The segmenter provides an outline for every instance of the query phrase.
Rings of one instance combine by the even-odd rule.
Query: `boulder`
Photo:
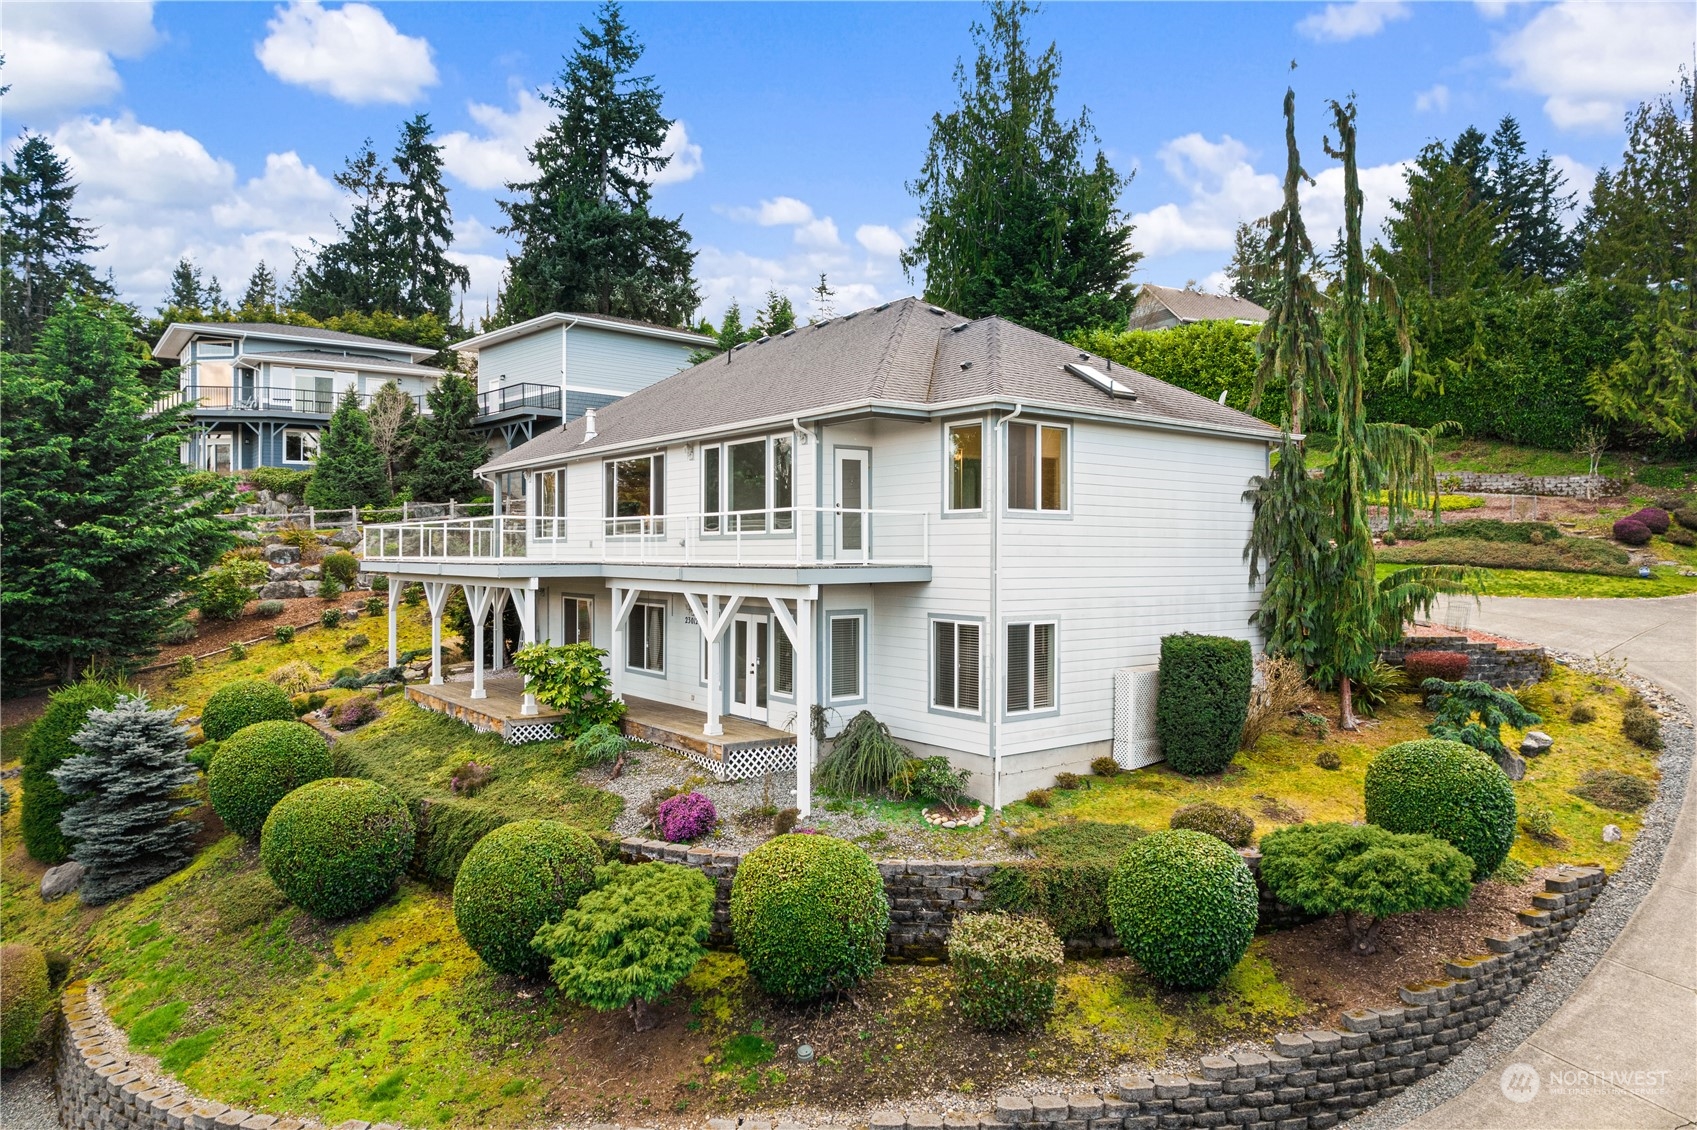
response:
[[[279,543],[266,546],[263,552],[266,561],[273,565],[287,565],[299,563],[300,558],[300,550],[293,546]]]
[[[1538,730],[1529,730],[1524,736],[1519,751],[1522,756],[1530,757],[1541,756],[1549,752],[1553,744],[1553,738],[1548,734]]]
[[[317,581],[322,579],[322,568],[319,566],[303,566],[301,569],[301,575],[300,579],[304,581]]]
[[[1498,765],[1511,781],[1518,781],[1524,778],[1526,770],[1526,761],[1516,753],[1510,752],[1506,756],[1497,758]]]
[[[259,532],[248,529],[238,529],[231,532],[239,542],[257,544],[262,540],[262,536]]]
[[[353,547],[361,544],[361,533],[354,527],[350,526],[338,530],[329,540],[334,544],[346,547]]]
[[[292,580],[271,581],[259,588],[257,595],[262,600],[303,598],[308,595],[305,586],[298,581]]]
[[[268,580],[273,581],[298,581],[301,577],[302,569],[299,565],[288,564],[286,565],[275,565],[270,568]]]
[[[282,503],[287,506],[292,507],[299,505],[300,498],[290,493],[284,492],[278,492],[275,496],[275,500]]]
[[[73,860],[48,869],[42,877],[40,884],[40,896],[45,901],[51,901],[75,891],[84,878],[85,870],[83,865]]]
[[[1612,824],[1608,824],[1604,826],[1602,833],[1602,840],[1606,843],[1613,843],[1620,842],[1623,837],[1622,831],[1618,825]]]
[[[256,492],[256,500],[259,505],[264,506],[271,504],[274,500],[274,496],[271,491],[262,489]]]
[[[279,517],[286,516],[289,512],[289,508],[283,503],[273,501],[264,505],[263,511],[266,515]]]

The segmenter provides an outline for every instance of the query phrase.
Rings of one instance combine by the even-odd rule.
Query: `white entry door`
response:
[[[869,544],[868,516],[862,512],[868,503],[867,452],[837,450],[836,458],[835,505],[837,509],[837,554],[839,560],[865,562],[868,558]]]
[[[768,717],[768,674],[770,622],[766,616],[738,613],[731,628],[730,657],[727,674],[730,700],[730,713],[764,723]]]

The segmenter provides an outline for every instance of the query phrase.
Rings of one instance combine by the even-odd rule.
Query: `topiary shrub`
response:
[[[1640,546],[1648,544],[1653,535],[1649,527],[1634,518],[1629,517],[1618,520],[1612,525],[1612,535],[1615,540],[1625,545]]]
[[[1409,651],[1404,661],[1404,671],[1407,677],[1417,685],[1428,678],[1439,678],[1449,681],[1459,680],[1466,672],[1470,664],[1470,658],[1466,653],[1427,649]]]
[[[1435,835],[1450,842],[1473,861],[1475,881],[1489,877],[1506,857],[1516,835],[1517,813],[1514,793],[1507,778],[1488,755],[1456,741],[1428,739],[1396,744],[1381,752],[1367,768],[1364,785],[1365,809],[1368,822],[1398,833]]]
[[[261,832],[260,859],[268,875],[288,900],[318,918],[337,919],[360,913],[383,899],[392,889],[412,856],[416,829],[404,803],[388,789],[370,780],[330,777],[309,783],[283,797],[273,808]]]
[[[1628,520],[1636,521],[1648,528],[1654,534],[1666,534],[1671,525],[1669,512],[1654,506],[1643,508],[1628,517]]]
[[[1429,835],[1396,834],[1372,825],[1321,823],[1292,826],[1269,833],[1261,842],[1261,879],[1279,900],[1314,915],[1346,914],[1356,954],[1368,955],[1376,952],[1382,920],[1396,914],[1466,905],[1472,889],[1473,862],[1445,840]]]
[[[1233,847],[1248,847],[1254,831],[1254,819],[1240,809],[1205,801],[1183,806],[1175,811],[1170,819],[1169,827],[1173,829],[1198,831],[1212,836]]]
[[[1619,770],[1588,770],[1581,775],[1581,783],[1568,790],[1573,794],[1611,811],[1624,812],[1635,812],[1649,805],[1654,799],[1656,787],[1654,782]]]
[[[0,1067],[15,1069],[34,1061],[45,1049],[51,1026],[48,1019],[54,1009],[54,997],[45,956],[41,949],[29,945],[10,943],[0,946]]]
[[[1041,918],[992,912],[957,915],[950,928],[947,950],[959,1011],[976,1027],[990,1031],[1028,1029],[1042,1024],[1054,1008],[1057,979],[1064,963],[1064,946],[1052,927]]]
[[[733,880],[730,910],[734,941],[756,982],[769,994],[795,1003],[850,989],[877,969],[883,957],[889,910],[881,876],[868,854],[851,844],[828,836],[791,834],[773,838],[744,855]]]
[[[293,720],[295,716],[288,691],[270,682],[256,679],[241,679],[224,684],[211,695],[201,715],[201,726],[208,740],[222,741],[249,725],[270,720]]]
[[[712,833],[718,822],[716,810],[710,798],[701,793],[695,791],[667,798],[658,804],[652,821],[655,831],[666,841],[676,843],[690,842]]]
[[[247,726],[219,744],[209,766],[208,785],[210,804],[231,831],[250,839],[258,837],[273,806],[285,796],[306,783],[332,776],[334,769],[327,741],[313,727],[297,721],[266,721]]]
[[[484,835],[466,855],[453,884],[453,912],[462,937],[487,965],[501,973],[532,977],[547,971],[548,957],[532,947],[532,940],[543,925],[557,920],[595,886],[595,870],[603,861],[596,844],[584,831],[555,820],[525,820],[506,824]]]
[[[1258,899],[1255,879],[1241,856],[1217,838],[1200,832],[1180,830],[1154,833],[1135,842],[1127,850],[1107,887],[1108,914],[1124,947],[1157,982],[1175,988],[1201,989],[1213,986],[1234,967],[1249,945],[1256,925]]]
[[[328,553],[322,560],[321,567],[324,576],[332,578],[343,588],[352,588],[359,572],[359,561],[353,554],[343,551]]]
[[[1221,772],[1235,757],[1248,714],[1253,668],[1252,649],[1247,641],[1188,633],[1162,637],[1156,709],[1156,731],[1168,766],[1188,776]]]
[[[61,689],[52,695],[44,713],[29,730],[22,755],[21,775],[22,799],[19,829],[28,854],[42,864],[58,864],[68,858],[73,843],[60,831],[60,820],[71,802],[50,774],[66,760],[84,752],[71,739],[85,724],[91,709],[110,709],[115,705],[121,689],[107,682],[88,680]]]

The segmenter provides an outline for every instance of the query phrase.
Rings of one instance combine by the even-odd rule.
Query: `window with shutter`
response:
[[[830,654],[830,697],[834,700],[862,698],[861,645],[862,619],[858,616],[834,616],[829,620]]]
[[[935,621],[933,627],[934,668],[933,675],[933,705],[950,709],[956,708],[955,649],[955,623],[947,621]]]
[[[1054,688],[1054,624],[1032,624],[1032,710],[1050,709],[1055,705]]]
[[[979,711],[980,628],[976,623],[939,620],[933,622],[933,672],[932,705],[943,709],[974,713]]]
[[[794,694],[794,665],[795,654],[788,636],[781,627],[774,625],[773,633],[775,638],[772,693],[789,696]]]
[[[1006,669],[1006,708],[1009,713],[1030,709],[1030,633],[1028,624],[1009,624],[1007,634]]]
[[[1006,711],[1011,713],[1047,710],[1055,708],[1055,623],[1008,624],[1006,666]]]

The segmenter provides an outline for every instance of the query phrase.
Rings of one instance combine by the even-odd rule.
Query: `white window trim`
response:
[[[979,718],[983,716],[984,693],[985,625],[982,620],[970,617],[956,617],[938,615],[929,618],[929,655],[928,678],[930,683],[928,704],[931,711],[966,718]],[[978,629],[979,637],[976,658],[978,670],[978,691],[979,705],[972,709],[942,704],[937,701],[938,689],[936,685],[937,659],[937,626],[944,624],[954,626],[956,634],[955,679],[956,692],[954,701],[959,702],[959,674],[960,670],[959,629],[964,624]]]
[[[1019,719],[1057,714],[1060,710],[1059,695],[1059,636],[1058,621],[1053,619],[1013,619],[1005,622],[1002,629],[1002,676],[1000,694],[1004,718]],[[1027,652],[1027,701],[1034,699],[1037,649],[1032,644],[1036,627],[1044,625],[1051,627],[1050,670],[1051,704],[1046,706],[1030,706],[1011,710],[1007,704],[1008,689],[1011,685],[1008,668],[1007,634],[1015,627],[1024,626],[1027,630],[1028,641]]]
[[[981,514],[985,512],[986,477],[990,462],[987,456],[985,437],[986,427],[983,419],[949,421],[943,424],[943,510],[944,514],[967,515]],[[980,433],[980,465],[979,502],[978,506],[957,508],[952,505],[953,495],[953,472],[954,468],[952,438],[952,431],[966,428],[978,428]]]
[[[754,436],[702,445],[698,465],[703,468],[700,496],[703,533],[709,536],[723,535],[735,537],[738,532],[728,529],[727,515],[734,513],[730,505],[730,449],[762,441],[765,449],[765,486],[763,512],[766,518],[763,529],[743,532],[742,536],[776,535],[783,537],[794,537],[796,522],[796,445],[793,433],[778,433],[764,436]],[[777,507],[777,446],[784,439],[790,443],[790,504],[785,507]],[[716,452],[717,472],[717,508],[709,508],[705,471],[708,451]],[[790,523],[787,528],[777,528],[777,518],[780,511],[787,511]]]
[[[1004,421],[1002,446],[1003,466],[999,476],[1006,512],[1023,516],[1047,516],[1062,517],[1071,515],[1073,498],[1072,479],[1074,460],[1071,424],[1053,423],[1038,419],[1021,419],[1014,421]],[[1015,507],[1012,503],[1011,479],[1014,469],[1011,454],[1011,428],[1020,425],[1028,425],[1038,428],[1037,440],[1034,450],[1034,494],[1040,505],[1031,508]],[[1065,472],[1063,477],[1064,507],[1057,509],[1043,509],[1040,504],[1043,492],[1041,451],[1042,429],[1062,430],[1064,438]]]
[[[667,603],[661,600],[639,599],[631,608],[627,618],[624,645],[625,654],[622,658],[625,670],[640,674],[664,676],[666,672],[666,652],[665,639],[669,609]],[[629,619],[645,609],[658,609],[660,613],[661,649],[661,665],[658,669],[634,665],[629,662],[630,641],[631,637]],[[647,643],[647,624],[645,619],[644,642]],[[645,645],[644,652],[649,649]]]
[[[566,609],[569,605],[575,615],[577,604],[581,602],[589,606],[588,620],[590,639],[577,641],[593,644],[595,617],[595,598],[591,596],[582,596],[568,593],[562,595],[562,639],[567,625],[567,616]]]
[[[288,463],[302,465],[310,464],[317,455],[319,447],[319,434],[316,430],[303,428],[286,428],[283,434],[283,462]],[[304,459],[291,459],[287,456],[290,437],[299,437],[311,441],[312,451]],[[306,447],[303,441],[303,452]]]
[[[868,643],[867,630],[868,616],[864,610],[834,611],[827,613],[824,636],[826,662],[822,666],[825,677],[824,698],[829,703],[858,703],[867,701],[867,671]],[[854,694],[842,695],[834,694],[835,670],[834,624],[840,620],[857,620],[856,687]]]
[[[649,536],[663,533],[666,514],[666,459],[664,450],[603,460],[599,488],[603,496],[601,506],[609,536]],[[617,465],[646,459],[650,464],[648,514],[621,517],[615,513],[617,501]],[[616,523],[620,521],[638,523],[639,530],[619,531]],[[613,476],[613,492],[608,491],[608,474]],[[656,494],[660,505],[655,507]],[[646,522],[646,529],[640,528]]]

